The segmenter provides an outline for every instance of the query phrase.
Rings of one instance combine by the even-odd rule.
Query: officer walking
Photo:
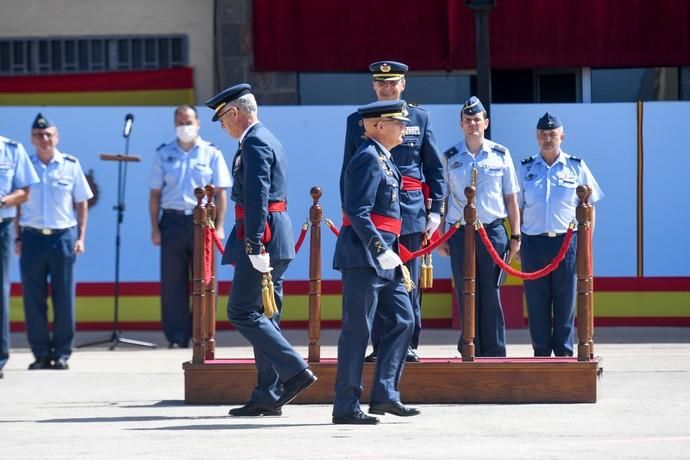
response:
[[[440,223],[443,210],[445,193],[445,182],[441,157],[431,127],[430,115],[423,109],[408,105],[408,114],[409,122],[404,131],[403,142],[392,149],[391,154],[394,162],[403,176],[400,197],[403,224],[399,242],[414,252],[422,247],[424,235],[430,238]],[[373,78],[373,88],[379,101],[394,101],[400,99],[406,85],[405,74],[408,70],[408,66],[402,63],[393,61],[379,61],[371,64],[369,68]],[[357,149],[365,140],[362,118],[356,111],[348,117],[344,153],[343,165],[340,182],[341,201],[344,200],[343,175],[350,160]],[[414,329],[409,346],[406,359],[413,362],[419,360],[415,351],[418,347],[421,329],[420,289],[409,292],[415,318]],[[385,333],[382,319],[378,315],[373,322],[372,337],[373,353],[367,357],[367,361],[375,361],[381,336]],[[420,278],[420,259],[414,258],[406,263],[415,284]],[[431,208],[427,209],[425,198],[431,198]]]
[[[559,251],[569,224],[574,220],[578,199],[575,189],[580,185],[588,185],[593,190],[589,200],[592,205],[604,196],[601,189],[584,161],[561,150],[561,143],[565,137],[564,128],[558,117],[547,112],[538,120],[536,132],[540,153],[522,160],[519,170],[520,196],[520,206],[523,220],[521,258],[523,270],[530,272],[535,271],[549,264]],[[535,356],[571,356],[573,351],[576,289],[576,255],[577,239],[573,237],[564,259],[555,271],[544,277],[534,280],[525,280],[524,285],[528,311],[530,333]],[[592,232],[594,228],[594,206],[592,206]]]
[[[282,306],[282,285],[284,273],[295,254],[291,222],[287,212],[287,160],[281,144],[259,120],[257,104],[249,84],[238,84],[223,91],[205,103],[214,111],[213,121],[219,121],[231,137],[239,140],[239,147],[232,163],[233,184],[231,198],[235,203],[235,225],[226,244],[222,264],[234,264],[235,269],[228,307],[228,315],[231,322],[253,346],[257,371],[257,383],[247,404],[229,411],[231,416],[278,416],[282,414],[282,406],[288,403],[317,380],[300,354],[296,352],[281,333],[279,323]],[[267,272],[272,275],[278,312],[269,319],[264,314],[262,303],[262,279]]]
[[[464,189],[472,184],[474,173],[476,169],[476,201],[477,217],[485,227],[492,245],[500,255],[509,249],[509,260],[520,250],[520,218],[517,200],[518,182],[509,149],[485,138],[484,133],[489,124],[486,112],[480,100],[473,96],[464,103],[461,113],[460,127],[464,133],[464,139],[444,153],[449,191],[447,221],[451,225],[463,219],[463,210],[466,203]],[[475,309],[475,356],[506,356],[505,324],[498,286],[499,269],[477,235],[476,241],[477,289]],[[452,270],[457,298],[463,299],[463,282],[464,226],[451,237],[448,244],[439,251],[443,255],[450,253]],[[503,223],[507,216],[512,233],[509,240]],[[462,336],[457,349],[462,352]]]
[[[192,318],[190,310],[190,294],[189,290],[194,238],[193,210],[197,203],[194,188],[212,184],[216,186],[216,214],[215,227],[219,238],[224,239],[224,222],[227,205],[226,188],[232,185],[227,165],[221,152],[217,147],[199,136],[200,124],[196,109],[189,105],[181,105],[174,112],[176,139],[157,148],[149,181],[150,190],[149,209],[153,244],[161,246],[161,308],[162,327],[170,348],[187,348],[192,334]]]
[[[402,262],[397,253],[402,224],[400,194],[403,177],[393,161],[391,150],[403,141],[405,123],[409,121],[405,102],[401,100],[374,102],[358,109],[368,140],[361,144],[342,172],[344,223],[337,240],[334,259],[334,268],[341,271],[343,292],[342,329],[338,344],[338,359],[332,422],[336,424],[377,424],[378,418],[364,414],[359,406],[362,389],[362,371],[367,344],[374,319],[377,313],[385,320],[386,330],[380,338],[369,413],[382,415],[388,413],[400,416],[418,416],[419,410],[401,404],[398,387],[413,326],[413,313],[410,299],[403,282]]]
[[[10,224],[16,216],[16,207],[28,199],[30,186],[40,181],[22,144],[0,135],[0,273],[2,283],[0,297],[0,378],[3,378],[3,369],[9,357],[10,342],[9,318],[10,296],[10,279],[9,274],[11,250],[11,231]]]
[[[85,251],[85,239],[88,211],[88,200],[93,196],[79,161],[73,156],[58,151],[59,135],[57,126],[39,112],[32,126],[32,142],[36,149],[36,154],[31,156],[31,161],[40,179],[39,183],[32,185],[29,198],[20,208],[15,251],[20,257],[20,265],[27,336],[35,361],[29,365],[29,370],[44,369],[68,369],[68,361],[72,352],[75,333],[75,317],[73,268],[77,256]],[[47,297],[48,289],[48,278],[50,278],[50,289],[54,315],[52,337],[49,330]]]

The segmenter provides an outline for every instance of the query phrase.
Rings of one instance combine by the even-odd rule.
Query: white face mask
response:
[[[194,125],[183,125],[176,127],[176,135],[179,140],[184,143],[189,143],[194,141],[198,135],[198,128]]]

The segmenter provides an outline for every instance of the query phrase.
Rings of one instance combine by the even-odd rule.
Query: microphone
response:
[[[125,122],[123,130],[123,137],[127,138],[129,137],[131,132],[134,119],[134,116],[130,113],[128,113],[125,118]]]

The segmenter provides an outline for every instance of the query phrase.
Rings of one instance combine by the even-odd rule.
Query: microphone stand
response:
[[[121,225],[123,221],[125,206],[125,197],[127,170],[127,164],[130,162],[139,162],[141,158],[133,156],[129,156],[129,145],[131,130],[131,125],[129,132],[123,133],[125,140],[125,155],[114,155],[102,154],[100,159],[108,161],[117,161],[118,167],[118,173],[117,204],[112,208],[117,212],[115,250],[115,269],[114,292],[114,314],[111,337],[107,339],[91,342],[79,345],[77,348],[100,345],[110,343],[110,351],[114,350],[120,343],[151,348],[156,348],[157,344],[122,337],[119,322],[120,275],[120,267]]]

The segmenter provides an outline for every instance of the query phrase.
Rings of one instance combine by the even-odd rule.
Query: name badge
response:
[[[421,132],[419,126],[406,126],[404,130],[404,134],[405,136],[414,135],[419,136]]]

